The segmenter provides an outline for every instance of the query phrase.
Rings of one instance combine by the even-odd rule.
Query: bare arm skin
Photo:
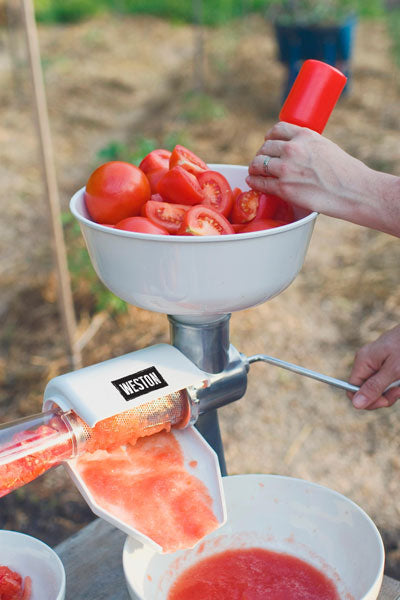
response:
[[[265,135],[265,141],[250,164],[247,182],[251,188],[279,196],[292,203],[311,210],[400,237],[400,177],[376,171],[348,154],[330,140],[308,129],[280,121]],[[383,394],[385,389],[400,378],[400,325],[380,336],[376,341],[362,347],[356,354],[349,382],[361,388],[356,394],[349,394],[355,407],[370,410],[393,405],[400,397],[400,384]],[[265,167],[266,156],[271,158],[268,163]]]
[[[251,188],[276,195],[299,206],[400,237],[400,178],[393,175],[373,170],[357,159],[351,156],[330,140],[311,130],[287,123],[279,122],[265,135],[265,141],[250,164],[247,182]],[[266,169],[264,164],[265,156],[272,157]]]

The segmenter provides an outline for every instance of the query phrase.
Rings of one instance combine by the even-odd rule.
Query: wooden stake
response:
[[[32,0],[21,0],[24,23],[34,95],[37,128],[40,142],[41,158],[51,219],[51,225],[53,234],[54,250],[59,289],[58,297],[62,322],[69,353],[71,364],[74,369],[81,367],[81,356],[80,351],[75,342],[76,323],[67,260],[64,237],[61,222],[61,215],[54,158],[43,76],[41,65],[39,42]]]

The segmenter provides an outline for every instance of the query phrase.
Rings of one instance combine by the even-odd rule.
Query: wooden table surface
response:
[[[55,548],[65,567],[67,582],[66,600],[130,600],[125,583],[122,565],[122,551],[126,535],[103,520],[97,519]],[[385,577],[378,600],[400,600],[400,582]]]

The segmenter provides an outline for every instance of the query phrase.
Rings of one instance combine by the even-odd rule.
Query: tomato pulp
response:
[[[169,433],[162,432],[138,440],[135,445],[127,444],[108,451],[98,450],[91,454],[87,453],[77,459],[77,467],[81,476],[97,503],[109,513],[148,536],[160,545],[164,552],[173,552],[179,549],[192,547],[202,538],[217,527],[218,523],[212,509],[212,499],[202,481],[186,470],[182,450],[175,437]]]
[[[337,590],[332,580],[317,569],[306,562],[293,556],[260,548],[248,548],[225,551],[206,558],[186,570],[175,582],[169,592],[167,600],[341,600]]]

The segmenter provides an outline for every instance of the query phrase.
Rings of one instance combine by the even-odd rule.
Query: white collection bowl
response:
[[[152,311],[173,315],[194,317],[207,320],[218,315],[245,309],[263,302],[283,291],[295,278],[302,267],[313,229],[317,213],[296,209],[297,221],[278,228],[236,235],[212,236],[168,236],[137,233],[113,229],[93,222],[86,211],[83,188],[71,198],[70,209],[79,222],[96,273],[105,285],[117,296],[131,304]],[[210,165],[211,169],[216,170],[225,175],[233,188],[249,189],[244,180],[248,172],[247,167],[230,165]]]
[[[9,567],[13,571],[19,573],[23,578],[29,576],[32,581],[32,592],[30,600],[64,600],[65,596],[66,582],[65,570],[61,561],[56,552],[43,542],[31,536],[14,531],[0,530],[0,565]]]
[[[299,479],[274,475],[241,475],[223,478],[228,518],[225,525],[208,536],[193,549],[163,556],[127,537],[123,552],[123,566],[128,590],[132,600],[166,600],[171,585],[182,572],[198,561],[217,552],[235,548],[259,547],[296,556],[322,571],[335,582],[341,598],[351,598],[355,600],[376,600],[382,583],[384,568],[384,549],[381,537],[374,523],[364,511],[348,498],[328,488]]]

